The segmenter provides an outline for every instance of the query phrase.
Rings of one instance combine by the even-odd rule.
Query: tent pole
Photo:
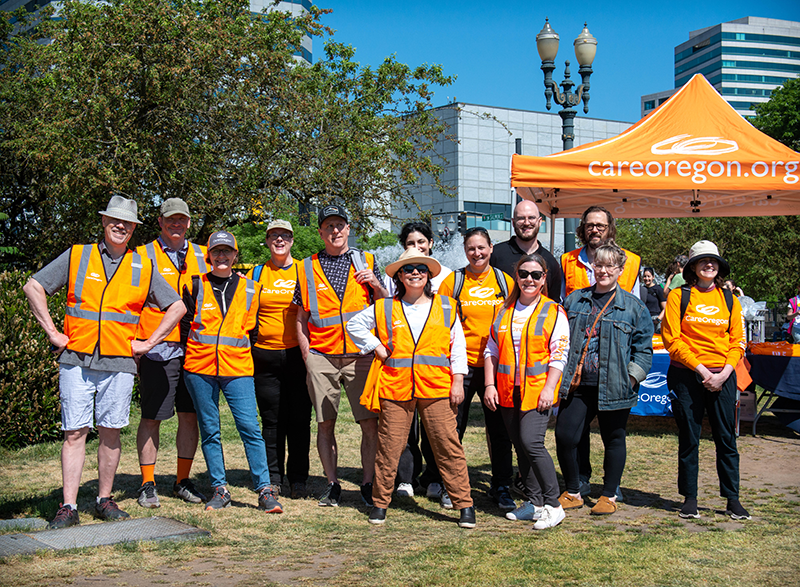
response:
[[[555,236],[555,225],[556,215],[553,213],[551,213],[550,237],[550,250],[551,254],[554,254]]]

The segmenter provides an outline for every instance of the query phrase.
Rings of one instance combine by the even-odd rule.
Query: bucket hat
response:
[[[702,240],[695,243],[691,248],[689,254],[689,259],[683,269],[683,275],[686,280],[694,271],[693,266],[694,262],[702,258],[713,258],[719,262],[719,277],[726,277],[730,272],[730,267],[727,261],[719,255],[718,247],[713,242],[706,240]]]

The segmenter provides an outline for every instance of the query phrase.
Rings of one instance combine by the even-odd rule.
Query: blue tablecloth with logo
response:
[[[668,353],[664,351],[654,351],[652,365],[647,377],[640,385],[637,405],[631,411],[631,415],[644,416],[672,416],[671,404],[666,379],[670,361]]]

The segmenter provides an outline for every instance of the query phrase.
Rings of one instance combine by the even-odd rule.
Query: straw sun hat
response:
[[[417,249],[412,247],[405,250],[395,262],[389,264],[385,269],[386,274],[390,277],[394,277],[398,270],[405,265],[410,264],[425,264],[428,268],[431,277],[436,277],[441,271],[441,264],[434,258],[423,254]]]

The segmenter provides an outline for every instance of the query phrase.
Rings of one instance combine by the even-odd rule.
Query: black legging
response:
[[[602,495],[610,498],[614,496],[619,485],[626,461],[626,427],[630,409],[598,411],[598,387],[580,386],[565,399],[561,401],[555,431],[557,455],[567,491],[574,494],[578,494],[580,481],[577,450],[584,427],[597,415],[602,439],[605,447],[604,462],[604,485]]]

